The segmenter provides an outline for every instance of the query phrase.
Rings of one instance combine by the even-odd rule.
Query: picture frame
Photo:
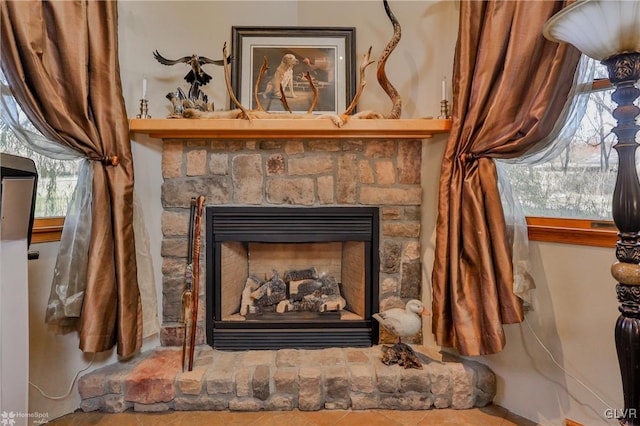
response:
[[[258,79],[263,60],[267,59],[268,69],[263,76],[258,91],[260,102],[264,109],[270,112],[287,112],[280,98],[280,82],[286,83],[283,87],[288,105],[293,113],[307,113],[313,99],[313,91],[310,84],[304,77],[305,72],[309,72],[318,91],[318,100],[312,114],[338,114],[345,111],[355,94],[355,74],[353,70],[355,62],[355,27],[250,27],[232,26],[232,56],[231,81],[234,94],[243,106],[250,109],[257,109],[258,106],[254,98],[255,84]]]

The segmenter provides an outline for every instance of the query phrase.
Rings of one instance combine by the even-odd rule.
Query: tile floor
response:
[[[353,411],[349,410],[299,411],[256,412],[203,411],[173,411],[158,413],[150,413],[128,412],[113,414],[99,412],[75,413],[64,416],[48,423],[55,426],[82,426],[89,425],[140,426],[220,425],[229,426],[242,426],[246,425],[263,426],[401,426],[451,425],[462,426],[536,426],[533,422],[518,416],[497,405],[482,408],[462,410],[441,409],[412,411],[372,410]]]

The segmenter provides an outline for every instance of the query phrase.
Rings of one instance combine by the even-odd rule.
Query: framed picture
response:
[[[353,99],[355,88],[355,76],[353,70],[355,54],[355,28],[317,27],[239,27],[233,26],[232,31],[232,85],[234,93],[243,106],[250,109],[257,109],[257,104],[253,95],[257,94],[264,109],[271,112],[286,112],[281,97],[281,85],[284,92],[287,104],[293,113],[306,113],[311,105],[314,97],[312,86],[304,76],[308,72],[318,92],[317,102],[313,114],[342,113]],[[268,68],[260,80],[260,85],[255,88],[265,57]]]

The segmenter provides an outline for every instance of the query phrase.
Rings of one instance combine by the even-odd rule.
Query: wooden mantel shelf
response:
[[[342,127],[337,127],[329,119],[255,119],[251,121],[240,119],[164,119],[130,119],[130,132],[146,134],[154,138],[169,139],[217,138],[234,139],[254,138],[267,139],[296,138],[294,139],[353,138],[382,139],[386,138],[419,139],[431,138],[435,134],[448,133],[451,127],[451,121],[447,119],[364,119],[351,120]]]

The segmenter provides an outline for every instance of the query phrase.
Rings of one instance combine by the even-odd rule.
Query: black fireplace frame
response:
[[[380,271],[379,248],[379,207],[243,207],[209,206],[205,208],[206,230],[206,338],[209,345],[217,349],[228,350],[258,350],[290,348],[307,349],[334,347],[369,347],[377,343],[379,334],[378,323],[371,317],[379,308],[379,275]],[[261,242],[265,243],[286,242],[294,243],[337,242],[343,241],[363,241],[365,246],[365,314],[363,320],[337,320],[257,321],[224,321],[221,317],[221,291],[220,274],[215,272],[221,270],[221,249],[224,242]]]

